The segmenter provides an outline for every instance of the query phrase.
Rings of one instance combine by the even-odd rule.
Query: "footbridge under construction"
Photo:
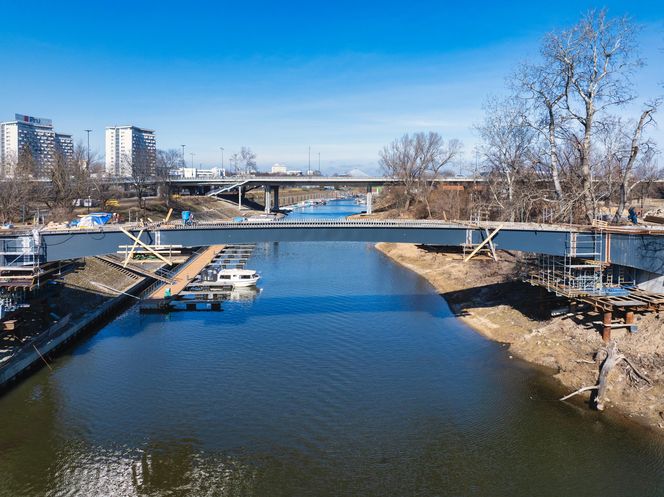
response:
[[[187,247],[265,242],[400,242],[444,246],[477,246],[489,239],[493,248],[556,256],[570,256],[597,260],[607,264],[614,264],[664,275],[664,229],[635,227],[600,228],[587,226],[484,222],[480,225],[469,223],[422,220],[359,220],[339,220],[232,222],[200,223],[185,226],[181,223],[155,223],[143,226],[126,224],[87,229],[66,229],[22,231],[9,231],[0,235],[0,266],[7,267],[116,253],[119,247],[136,240],[145,245],[176,245]],[[583,249],[577,239],[592,233],[592,249]]]

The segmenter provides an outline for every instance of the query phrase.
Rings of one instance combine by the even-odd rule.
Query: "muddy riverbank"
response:
[[[601,318],[595,313],[582,313],[551,318],[550,313],[552,307],[560,305],[531,285],[516,280],[518,260],[515,255],[501,252],[499,262],[486,258],[476,258],[464,264],[461,253],[446,249],[421,247],[411,244],[378,243],[376,248],[393,260],[426,278],[447,301],[457,317],[483,335],[493,340],[508,343],[511,353],[528,362],[552,369],[555,379],[571,392],[583,386],[595,385],[599,369],[592,357],[603,344],[595,322]],[[625,329],[614,329],[613,336],[620,349],[651,381],[652,385],[631,380],[625,369],[616,368],[611,376],[608,411],[619,413],[664,433],[664,319],[655,313],[637,316],[638,332],[630,333]],[[589,393],[579,395],[579,401],[589,403]]]

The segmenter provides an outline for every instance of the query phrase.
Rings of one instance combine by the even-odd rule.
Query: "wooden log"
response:
[[[608,385],[609,375],[616,365],[623,357],[618,352],[617,343],[612,340],[606,348],[606,357],[602,363],[597,386],[597,395],[595,401],[595,406],[597,410],[603,411],[606,398],[606,392]]]

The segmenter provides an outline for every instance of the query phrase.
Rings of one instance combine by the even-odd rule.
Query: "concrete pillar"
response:
[[[271,211],[271,187],[266,185],[265,187],[264,185],[264,212],[266,213],[270,213]]]
[[[372,188],[371,186],[367,186],[366,203],[366,213],[368,214],[372,214]]]
[[[274,186],[273,189],[273,207],[276,212],[280,209],[279,200],[279,186]]]
[[[238,186],[238,209],[241,210],[242,210],[242,186]]]
[[[611,339],[612,312],[606,310],[603,315],[603,319],[602,338],[604,342],[609,342]]]

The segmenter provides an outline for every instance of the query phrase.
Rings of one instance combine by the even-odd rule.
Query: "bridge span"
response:
[[[285,221],[198,223],[192,226],[156,223],[146,227],[131,225],[110,225],[95,229],[64,229],[27,232],[13,231],[0,235],[2,266],[7,267],[17,262],[25,264],[29,246],[38,247],[40,262],[47,262],[113,253],[131,241],[123,230],[141,239],[145,244],[178,245],[188,247],[265,242],[400,242],[457,247],[468,243],[479,244],[494,230],[498,229],[492,240],[498,249],[562,256],[569,253],[570,244],[578,233],[595,233],[600,245],[599,251],[602,261],[643,270],[660,275],[664,275],[664,229],[623,228],[594,230],[588,227],[516,223],[484,223],[480,226],[453,222],[418,220],[335,220]]]

